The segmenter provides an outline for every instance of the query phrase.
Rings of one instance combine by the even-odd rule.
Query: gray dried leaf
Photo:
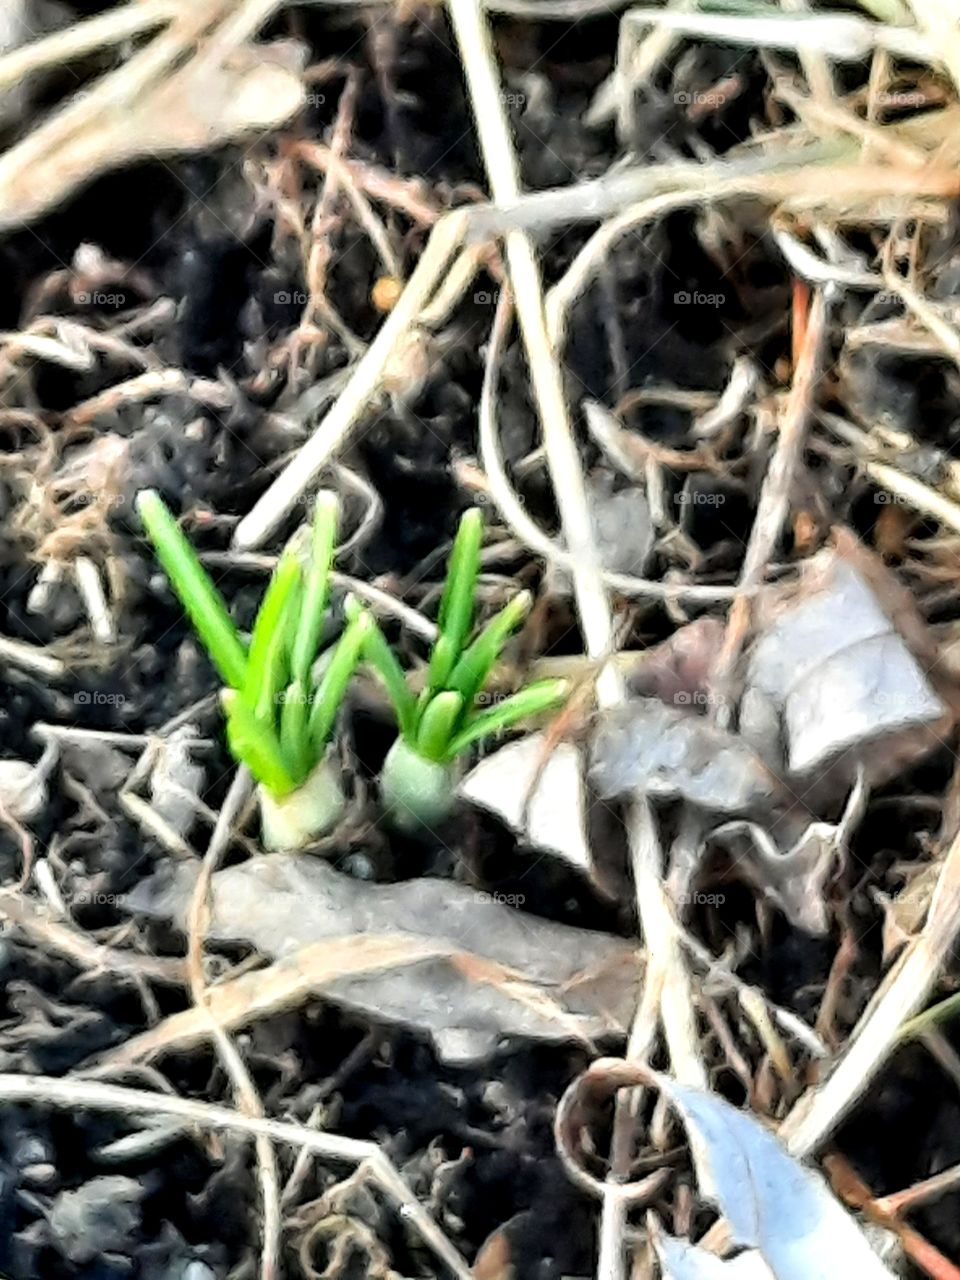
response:
[[[864,814],[869,791],[861,773],[838,823],[811,822],[786,852],[781,852],[770,833],[758,824],[741,820],[727,823],[713,831],[711,838],[722,843],[740,842],[752,878],[795,926],[815,935],[825,934],[828,926],[825,896],[825,886],[837,859]]]
[[[860,758],[873,741],[936,723],[948,712],[867,581],[847,559],[831,550],[811,560],[795,602],[776,613],[751,650],[740,714],[740,733],[774,769],[782,758],[780,739],[785,743],[786,767],[791,774],[806,774],[822,769],[842,753],[854,749]]]
[[[189,743],[199,737],[199,728],[193,724],[186,724],[178,728],[161,740],[158,758],[151,774],[149,783],[152,807],[168,825],[181,837],[186,837],[196,817],[199,797],[205,783],[205,769],[191,759]]]
[[[680,1114],[688,1134],[701,1194],[716,1206],[729,1225],[732,1244],[750,1251],[757,1265],[750,1267],[740,1259],[724,1264],[705,1251],[688,1245],[675,1249],[677,1242],[665,1234],[656,1241],[666,1276],[678,1280],[821,1280],[849,1275],[861,1280],[893,1280],[893,1275],[877,1258],[859,1227],[830,1192],[820,1175],[796,1162],[757,1119],[715,1096],[653,1072],[650,1076]]]
[[[666,1234],[658,1228],[651,1231],[663,1275],[663,1280],[771,1280],[771,1272],[759,1254],[755,1252],[744,1253],[729,1261],[725,1261],[697,1246]]]
[[[544,762],[543,755],[546,734],[536,733],[524,736],[481,760],[459,785],[459,796],[500,818],[512,831],[534,847],[554,854],[583,874],[592,874],[592,861],[587,838],[587,821],[580,748],[568,742],[557,743]]]
[[[596,545],[602,567],[610,571],[642,576],[654,539],[654,534],[647,499],[642,489],[635,485],[617,489],[615,476],[608,471],[599,471],[590,476],[587,487],[587,495]]]
[[[74,739],[66,738],[61,741],[60,747],[64,770],[84,784],[96,794],[107,794],[121,789],[127,781],[133,766],[129,752],[111,743],[95,739]]]
[[[681,705],[673,707],[651,698],[636,699],[601,715],[593,738],[588,776],[591,785],[601,799],[615,799],[640,791],[658,799],[685,799],[703,809],[723,815],[767,811],[780,792],[780,784],[750,747],[734,735],[715,726],[703,716],[683,709],[690,697],[681,692],[676,695]]]
[[[648,501],[642,488],[634,484],[617,488],[618,478],[610,471],[600,470],[593,473],[587,478],[586,493],[596,550],[600,564],[606,571],[642,576],[655,539]],[[565,570],[550,570],[548,576],[552,590],[559,594],[570,593],[570,576]]]
[[[434,954],[388,967],[339,975],[323,985],[325,996],[379,1021],[389,1021],[428,1031],[447,1061],[469,1061],[489,1056],[504,1038],[518,1037],[553,1041],[577,1038],[587,1041],[626,1031],[636,1003],[637,958],[630,944],[605,934],[557,924],[520,911],[491,895],[447,881],[428,878],[394,884],[374,884],[346,877],[321,860],[274,853],[216,873],[212,885],[212,909],[206,937],[220,941],[245,941],[269,957],[293,959],[295,952],[329,939],[348,939],[357,935],[397,936],[428,944]],[[184,863],[167,867],[137,887],[125,900],[125,909],[169,920],[183,929],[196,876],[196,867]]]

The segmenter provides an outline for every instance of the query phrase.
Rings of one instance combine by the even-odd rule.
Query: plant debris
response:
[[[879,1261],[862,1231],[831,1193],[821,1175],[799,1164],[757,1119],[714,1094],[686,1086],[649,1068],[602,1060],[593,1064],[571,1088],[562,1104],[557,1124],[564,1141],[578,1144],[586,1105],[621,1086],[640,1084],[659,1091],[681,1117],[688,1139],[700,1197],[718,1209],[724,1221],[726,1246],[746,1251],[728,1263],[720,1261],[715,1253],[675,1238],[656,1224],[653,1237],[659,1259],[671,1280],[718,1280],[722,1277],[772,1277],[776,1280],[826,1280],[845,1270],[876,1280],[891,1279],[892,1273]]]
[[[517,1038],[592,1042],[625,1031],[636,989],[636,956],[629,943],[595,932],[574,929],[524,914],[494,897],[447,881],[424,879],[386,886],[354,880],[319,861],[275,854],[215,873],[207,937],[224,942],[246,941],[267,957],[288,958],[319,940],[400,936],[427,945],[433,955],[422,962],[401,952],[387,971],[328,978],[322,987],[327,997],[373,1018],[429,1032],[442,1056],[450,1062],[477,1061],[489,1056],[502,1041]],[[125,908],[184,926],[196,876],[190,867],[181,865],[143,882],[127,897]]]
[[[750,653],[740,711],[741,733],[771,765],[797,777],[823,771],[843,754],[848,770],[862,764],[871,775],[888,776],[894,760],[903,763],[902,742],[932,745],[937,738],[910,732],[937,724],[938,737],[949,729],[948,709],[855,564],[835,551],[826,551],[807,562],[799,588],[783,604],[768,602],[768,619]],[[780,757],[781,734],[786,754]]]
[[[534,848],[555,854],[583,874],[591,875],[594,866],[587,833],[586,793],[581,750],[572,743],[550,744],[543,733],[531,733],[484,758],[458,786],[461,798],[493,813]]]

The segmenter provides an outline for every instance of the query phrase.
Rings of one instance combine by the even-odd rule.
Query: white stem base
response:
[[[412,749],[402,738],[398,738],[387,754],[380,777],[381,800],[395,826],[401,830],[413,833],[437,825],[449,815],[456,800],[457,765],[453,763],[446,764],[429,761]]]
[[[307,846],[331,829],[344,811],[346,802],[336,769],[332,765],[330,759],[324,759],[312,772],[298,789],[281,798],[275,797],[261,785],[258,789],[261,815],[263,845],[269,851],[295,851]]]

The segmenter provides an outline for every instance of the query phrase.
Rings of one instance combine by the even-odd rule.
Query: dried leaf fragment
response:
[[[207,150],[254,130],[266,130],[287,121],[302,105],[304,91],[300,72],[301,48],[286,41],[267,45],[247,45],[231,50],[220,64],[200,54],[144,91],[136,79],[137,92],[131,98],[129,68],[121,68],[103,77],[84,100],[74,99],[19,143],[0,155],[0,230],[28,223],[64,201],[73,191],[104,172],[145,156]]]
[[[586,833],[586,813],[581,753],[578,747],[568,742],[560,742],[544,757],[548,744],[544,732],[527,735],[483,759],[460,784],[459,793],[466,800],[494,814],[532,846],[555,854],[582,873],[591,875],[592,861]]]
[[[689,1135],[701,1193],[714,1202],[729,1224],[734,1244],[759,1251],[775,1280],[833,1280],[838,1275],[854,1275],[865,1280],[891,1280],[891,1275],[873,1253],[858,1226],[829,1191],[821,1176],[799,1165],[751,1114],[738,1110],[716,1096],[657,1075],[657,1083],[679,1112]]]
[[[774,768],[779,760],[781,732],[786,744],[786,767],[790,774],[806,775],[824,768],[844,752],[854,750],[860,760],[875,742],[937,723],[948,711],[884,609],[868,581],[847,558],[830,549],[809,561],[796,597],[788,606],[775,610],[749,655],[745,690],[740,709],[740,732]]]
[[[520,911],[493,896],[447,881],[428,878],[393,884],[372,884],[343,875],[322,861],[292,855],[274,854],[217,872],[212,878],[212,907],[206,937],[216,940],[246,941],[264,954],[296,966],[298,952],[332,938],[340,945],[360,940],[353,935],[385,935],[427,948],[427,952],[407,963],[333,975],[322,985],[325,996],[377,1020],[395,1022],[430,1032],[441,1055],[450,1061],[470,1061],[490,1055],[503,1039],[586,1040],[625,1033],[634,1007],[638,977],[636,952],[628,943],[608,935],[557,924]],[[137,887],[125,900],[125,909],[185,924],[196,871],[191,864],[168,866]]]
[[[685,799],[703,809],[720,814],[740,815],[768,809],[780,790],[780,784],[748,744],[702,717],[683,708],[690,698],[678,692],[679,706],[671,707],[655,699],[641,698],[602,714],[593,738],[588,776],[591,785],[602,799],[615,799],[639,790],[661,799]]]
[[[636,1085],[658,1090],[679,1114],[688,1138],[700,1197],[714,1206],[726,1221],[731,1246],[748,1251],[752,1266],[739,1259],[727,1264],[701,1248],[671,1238],[654,1223],[653,1235],[667,1276],[683,1280],[832,1280],[839,1276],[855,1276],[859,1280],[894,1280],[892,1275],[873,1252],[863,1232],[832,1193],[820,1174],[798,1163],[754,1114],[739,1110],[715,1094],[682,1083],[639,1063],[605,1059],[594,1062],[570,1088],[559,1106],[557,1133],[562,1141],[573,1125],[581,1129],[584,1102],[598,1103],[620,1088]]]

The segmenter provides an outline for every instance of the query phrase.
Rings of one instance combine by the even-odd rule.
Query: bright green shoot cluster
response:
[[[463,515],[451,554],[438,617],[438,634],[432,650],[422,692],[416,697],[380,629],[372,620],[365,639],[365,657],[381,677],[396,712],[400,735],[385,760],[380,779],[382,802],[399,826],[415,830],[442,822],[454,805],[458,759],[476,742],[559,705],[568,695],[566,680],[541,680],[510,696],[486,706],[484,688],[511,635],[521,626],[533,602],[529,592],[520,592],[474,637],[475,600],[483,529],[480,511],[474,508]]]
[[[230,754],[247,765],[255,779],[277,800],[299,789],[324,758],[341,703],[358,662],[372,618],[362,611],[355,615],[324,662],[317,662],[329,594],[329,576],[336,536],[337,506],[335,495],[325,492],[318,497],[310,537],[284,550],[262,600],[247,645],[240,636],[229,615],[225,602],[161,498],[153,490],[139,493],[136,506],[157,556],[199,637],[227,686],[222,695]]]
[[[438,634],[430,657],[424,690],[416,696],[392,650],[370,614],[353,601],[347,603],[347,626],[334,648],[317,659],[329,598],[329,579],[336,534],[337,506],[334,494],[320,493],[309,537],[291,543],[282,554],[262,600],[248,643],[241,638],[222,598],[168,509],[154,491],[143,491],[136,500],[140,517],[159,559],[199,637],[226,684],[222,695],[229,749],[259,782],[264,839],[268,848],[301,848],[332,827],[344,804],[339,778],[327,759],[327,749],[346,690],[359,662],[364,658],[381,676],[397,716],[400,735],[387,757],[380,780],[384,805],[401,826],[417,828],[442,820],[454,802],[457,761],[473,743],[559,705],[568,693],[565,680],[543,680],[486,707],[483,690],[511,635],[521,626],[532,604],[529,592],[520,592],[473,638],[475,602],[483,529],[478,509],[464,514],[452,550],[438,618]]]
[[[524,719],[560,705],[567,693],[566,681],[550,679],[535,682],[519,692],[485,706],[484,688],[510,637],[522,625],[533,603],[529,591],[519,592],[473,639],[476,586],[479,573],[483,528],[480,510],[474,508],[463,514],[452,550],[438,617],[438,634],[431,652],[425,687],[418,697],[411,690],[398,661],[375,623],[371,622],[365,641],[365,656],[382,678],[396,713],[400,733],[407,746],[428,761],[443,764],[452,762],[477,741],[506,729]]]

